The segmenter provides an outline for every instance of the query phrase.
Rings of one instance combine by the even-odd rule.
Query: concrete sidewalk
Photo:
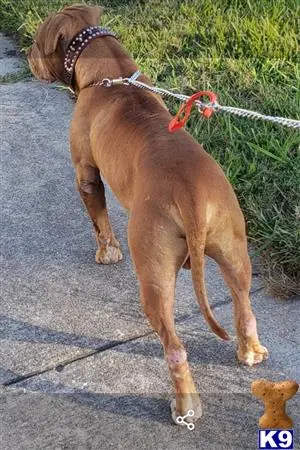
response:
[[[0,366],[0,407],[1,411],[0,441],[2,450],[85,449],[253,449],[257,449],[257,422],[263,410],[262,406],[250,393],[250,382],[258,378],[300,380],[299,299],[277,300],[266,295],[257,276],[253,278],[252,301],[257,316],[262,343],[270,350],[270,359],[257,368],[240,367],[235,358],[235,339],[227,343],[221,342],[209,331],[198,310],[189,271],[182,271],[178,279],[176,313],[177,329],[187,348],[194,376],[202,397],[204,414],[192,432],[172,424],[169,408],[172,391],[159,340],[149,327],[140,308],[136,278],[132,268],[126,240],[127,218],[108,188],[107,193],[111,221],[124,253],[124,261],[112,266],[99,266],[93,261],[96,248],[90,223],[76,190],[68,146],[68,128],[74,104],[67,93],[32,80],[14,84],[0,85],[1,176],[1,243]],[[234,336],[231,315],[231,302],[216,265],[208,259],[206,276],[210,302],[219,321]],[[299,394],[290,401],[288,410],[295,423],[296,437],[299,443],[300,408]]]

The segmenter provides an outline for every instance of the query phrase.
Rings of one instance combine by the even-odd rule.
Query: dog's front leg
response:
[[[109,221],[106,205],[104,185],[100,177],[98,168],[85,164],[76,164],[76,174],[77,184],[79,192],[88,212],[93,224],[96,236],[98,247],[95,258],[97,263],[108,264],[115,263],[123,259],[119,243],[115,237]]]

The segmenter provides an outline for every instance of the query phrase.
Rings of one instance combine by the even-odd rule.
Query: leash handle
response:
[[[209,106],[217,103],[217,98],[216,94],[210,91],[200,91],[200,92],[193,94],[186,102],[182,104],[175,117],[171,121],[168,128],[169,132],[173,132],[183,127],[186,123],[190,115],[192,106],[195,101],[204,96],[209,97],[210,105],[204,105],[200,111],[203,117],[207,118],[211,117],[214,111],[213,106]],[[181,113],[185,113],[182,119],[179,117],[183,114]]]

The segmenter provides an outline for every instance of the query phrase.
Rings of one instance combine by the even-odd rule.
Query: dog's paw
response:
[[[256,343],[246,349],[247,350],[238,349],[237,356],[239,361],[248,366],[252,366],[260,363],[264,360],[268,358],[268,351],[265,347],[258,343]]]
[[[99,264],[113,264],[118,262],[122,260],[123,258],[122,252],[118,246],[107,245],[97,250],[95,257],[96,262]]]
[[[186,426],[184,422],[193,423],[197,421],[202,415],[202,408],[200,398],[198,394],[194,393],[192,394],[185,394],[180,397],[180,402],[179,410],[177,410],[176,405],[176,399],[172,400],[170,404],[172,417],[172,418],[176,425]]]

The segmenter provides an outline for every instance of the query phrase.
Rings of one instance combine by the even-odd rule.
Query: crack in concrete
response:
[[[2,383],[1,385],[8,387],[16,384],[26,380],[43,374],[49,372],[53,370],[60,372],[67,366],[76,362],[106,351],[118,346],[134,341],[152,334],[156,334],[155,331],[148,331],[148,332],[129,338],[125,340],[114,341],[109,343],[90,351],[72,358],[70,358],[59,363],[46,368],[15,377],[11,380]],[[220,306],[224,306],[232,302],[231,296],[227,296],[223,301],[218,302],[211,307],[212,310]],[[177,321],[177,324],[182,324],[189,321],[194,319],[200,313],[198,312],[187,317],[183,317]],[[250,292],[250,296],[264,289],[264,287],[260,287]]]
[[[141,334],[128,339],[111,342],[102,346],[91,351],[63,361],[50,367],[44,368],[46,369],[38,370],[22,375],[16,377],[11,380],[2,383],[2,386],[6,386],[6,387],[14,385],[23,381],[40,375],[51,371],[56,370],[60,372],[68,365],[81,360],[92,356],[110,349],[147,336],[155,333],[152,331],[148,331],[147,333]]]

